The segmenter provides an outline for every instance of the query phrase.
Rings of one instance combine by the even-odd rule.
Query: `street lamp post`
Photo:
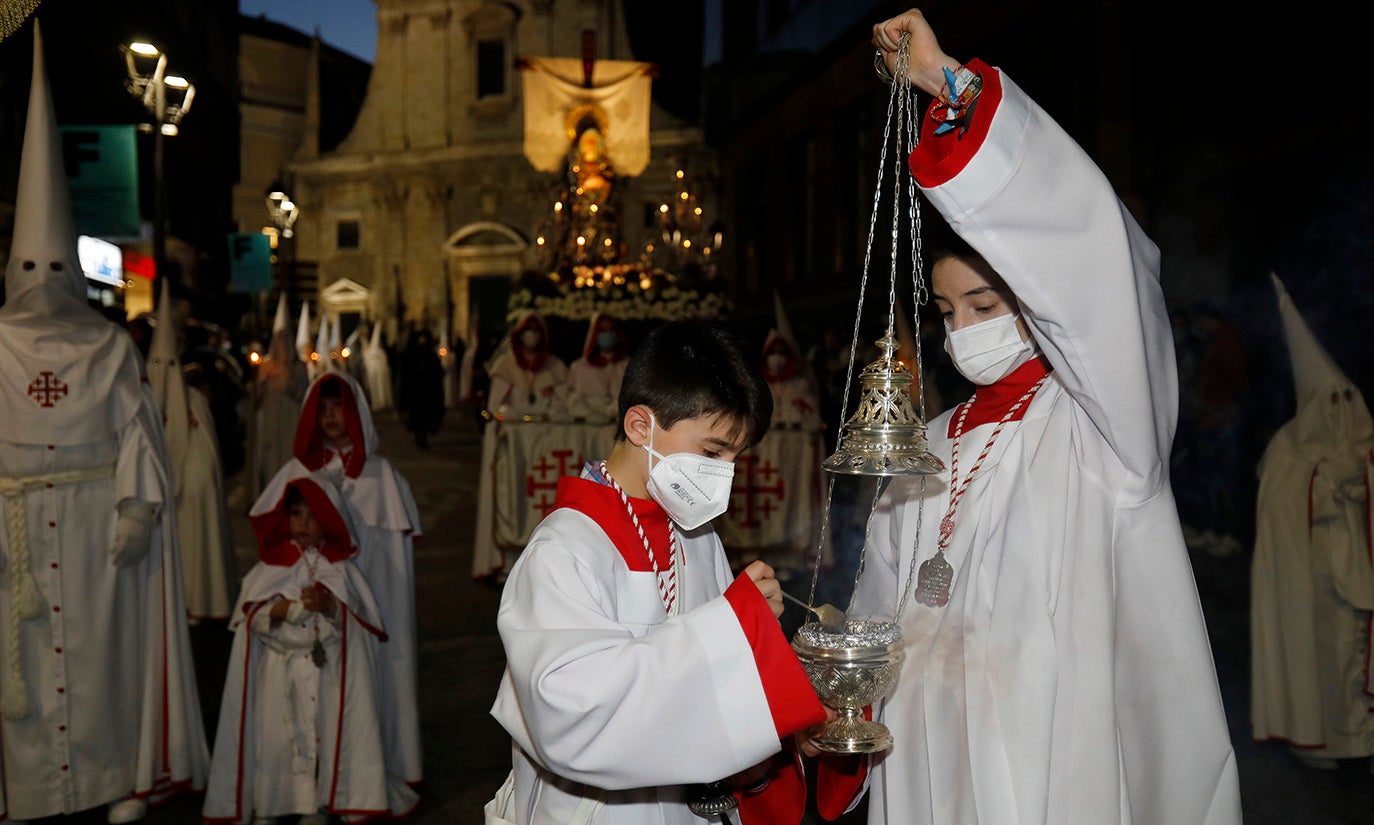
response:
[[[294,254],[287,257],[288,243],[294,251],[294,235],[293,226],[300,214],[300,208],[285,191],[280,182],[274,182],[268,189],[266,196],[266,206],[271,221],[276,230],[279,241],[278,259],[286,258],[284,284],[289,302],[294,304],[297,299],[294,266]]]
[[[127,87],[131,94],[139,98],[154,119],[154,124],[139,127],[154,134],[154,195],[155,199],[153,229],[154,282],[153,286],[154,302],[160,300],[160,289],[165,272],[166,194],[164,171],[164,138],[178,134],[180,121],[190,109],[196,88],[183,77],[167,74],[168,55],[150,43],[138,41],[122,46],[128,73]]]

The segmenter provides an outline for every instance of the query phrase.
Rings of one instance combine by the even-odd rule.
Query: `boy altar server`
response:
[[[414,595],[413,541],[421,535],[420,521],[409,483],[378,451],[379,438],[362,387],[348,375],[330,370],[315,380],[307,393],[297,425],[293,456],[268,484],[249,514],[255,517],[275,508],[288,482],[317,471],[338,487],[358,527],[361,551],[355,562],[371,587],[387,629],[388,639],[379,649],[380,682],[378,688],[383,710],[383,735],[391,771],[413,785],[422,780],[422,759],[418,712],[416,635]]]
[[[676,321],[654,331],[630,360],[619,396],[621,430],[607,460],[588,463],[580,476],[561,479],[554,510],[540,524],[514,566],[503,591],[497,622],[509,663],[492,713],[513,737],[513,772],[488,809],[488,822],[698,825],[703,821],[688,806],[689,784],[720,780],[740,795],[744,822],[798,822],[801,807],[769,812],[776,791],[789,800],[800,779],[789,759],[777,759],[781,739],[824,718],[824,711],[778,625],[782,593],[770,567],[758,560],[734,578],[709,520],[723,513],[729,498],[735,456],[764,436],[772,413],[770,395],[733,338],[713,327]]]
[[[246,574],[231,623],[235,636],[223,698],[204,812],[205,823],[272,823],[278,815],[301,814],[300,825],[324,825],[331,813],[351,823],[411,813],[418,801],[413,791],[388,771],[383,746],[374,661],[379,640],[386,640],[382,619],[367,582],[351,561],[358,552],[355,528],[340,494],[329,480],[318,475],[289,481],[275,507],[253,518],[261,560]]]
[[[0,530],[0,820],[9,824],[110,804],[109,822],[134,822],[146,813],[146,800],[203,787],[208,758],[184,612],[172,500],[160,415],[144,381],[141,358],[130,336],[88,307],[53,106],[44,72],[42,41],[35,22],[32,86],[17,197],[13,244],[5,275],[6,301],[0,309],[0,506],[8,527]]]

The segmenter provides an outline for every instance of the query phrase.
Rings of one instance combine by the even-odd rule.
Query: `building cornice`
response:
[[[388,152],[355,153],[338,155],[328,155],[315,159],[298,161],[291,164],[290,170],[303,178],[367,177],[379,174],[401,174],[430,171],[435,167],[470,161],[497,158],[523,157],[523,142],[503,141],[484,144],[472,144]],[[666,149],[684,145],[699,145],[702,141],[701,130],[696,128],[686,128],[651,132],[651,147]]]

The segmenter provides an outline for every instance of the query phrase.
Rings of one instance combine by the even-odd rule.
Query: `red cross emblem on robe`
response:
[[[42,371],[27,388],[28,395],[42,408],[51,408],[55,406],[56,402],[68,394],[68,386],[57,378],[52,371]]]

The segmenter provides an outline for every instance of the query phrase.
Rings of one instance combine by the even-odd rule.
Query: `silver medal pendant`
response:
[[[311,660],[317,668],[323,668],[326,661],[326,656],[324,647],[321,641],[317,639],[314,643],[311,650]]]
[[[944,559],[943,548],[931,558],[923,562],[918,569],[917,583],[915,597],[918,602],[929,607],[943,607],[948,603],[955,570]]]

